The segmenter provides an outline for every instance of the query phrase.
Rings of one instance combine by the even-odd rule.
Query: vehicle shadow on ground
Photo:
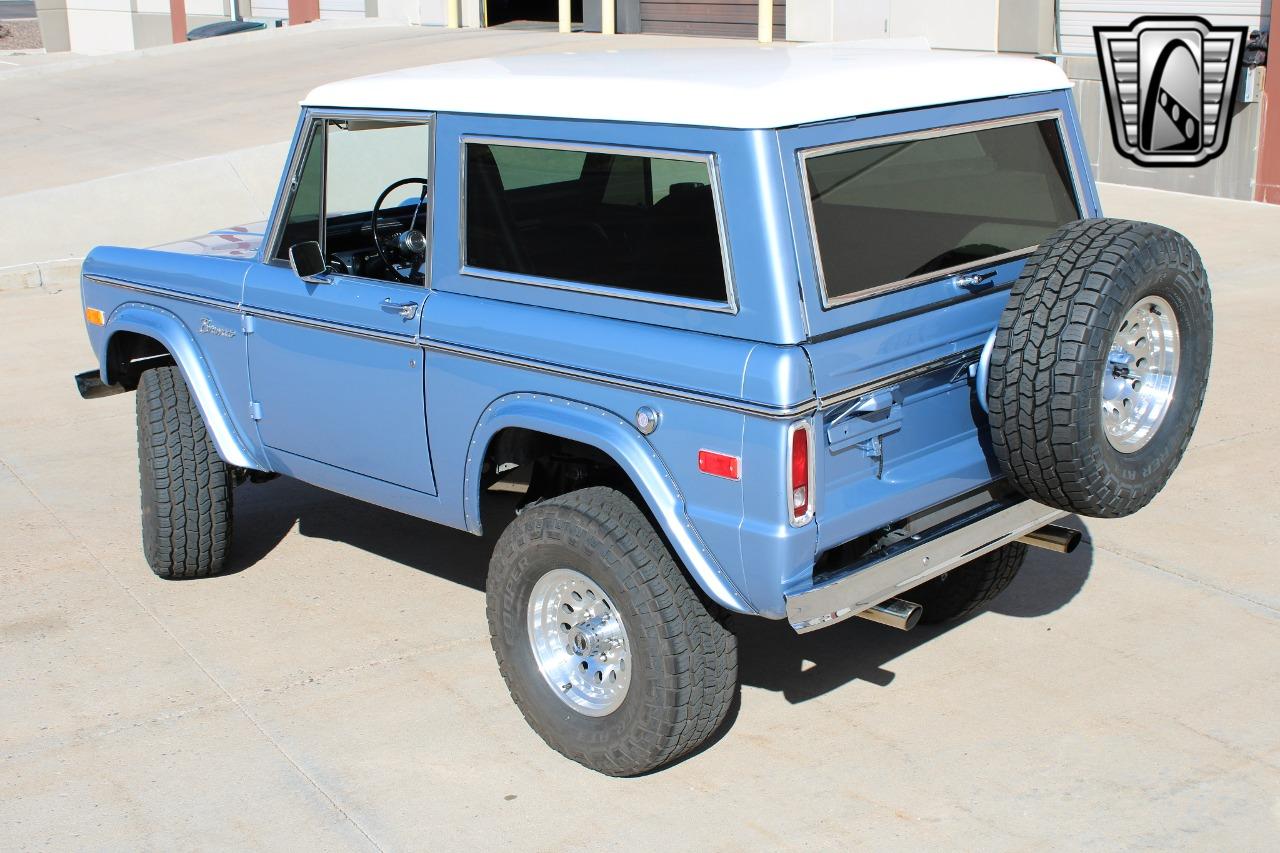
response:
[[[236,537],[231,572],[245,571],[263,560],[297,524],[300,535],[341,542],[377,556],[482,592],[489,560],[497,537],[511,516],[517,496],[495,494],[486,502],[485,537],[477,537],[283,477],[264,484],[236,489]],[[824,695],[856,680],[886,687],[897,675],[886,666],[896,658],[940,636],[961,623],[936,626],[922,625],[907,633],[855,618],[810,634],[797,635],[785,622],[738,616],[731,619],[739,640],[740,682],[744,686],[780,692],[789,702],[798,703]],[[1063,524],[1085,531],[1085,537],[1074,553],[1065,556],[1031,547],[1025,564],[1011,586],[985,610],[970,619],[988,618],[987,613],[1033,619],[1065,607],[1083,587],[1092,566],[1092,546],[1082,520],[1071,516]]]
[[[740,678],[742,685],[778,691],[791,703],[801,703],[858,680],[886,687],[897,675],[885,666],[896,658],[947,633],[965,621],[936,625],[921,624],[909,633],[855,618],[806,635],[797,635],[786,623],[740,617],[735,624],[740,646]],[[1085,531],[1085,537],[1072,554],[1062,555],[1031,547],[1024,565],[1007,591],[970,619],[989,618],[989,613],[1030,619],[1046,615],[1066,606],[1080,592],[1092,568],[1093,550],[1082,521],[1074,516],[1061,523]]]
[[[498,535],[512,513],[515,498],[487,501],[484,538],[360,501],[283,476],[267,483],[241,486],[235,490],[235,542],[228,574],[248,570],[260,563],[296,525],[301,536],[339,541],[377,556],[479,591],[483,591],[489,559]]]

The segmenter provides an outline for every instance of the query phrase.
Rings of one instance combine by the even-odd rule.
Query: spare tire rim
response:
[[[528,634],[535,663],[555,695],[568,706],[588,716],[605,716],[617,709],[625,699],[630,681],[629,641],[626,629],[618,612],[600,586],[587,576],[573,569],[559,568],[544,574],[535,584],[529,599],[527,620]]]
[[[1159,296],[1148,296],[1137,302],[1125,315],[1111,345],[1102,383],[1102,420],[1107,439],[1113,448],[1122,453],[1133,453],[1145,447],[1155,435],[1173,403],[1180,356],[1180,335],[1176,316],[1169,302]]]

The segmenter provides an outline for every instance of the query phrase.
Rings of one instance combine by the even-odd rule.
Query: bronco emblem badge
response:
[[[1225,150],[1239,74],[1241,54],[1247,33],[1246,27],[1214,27],[1201,17],[1147,16],[1136,19],[1129,27],[1096,27],[1094,34],[1115,146],[1123,156],[1143,166],[1199,166],[1221,154]]]

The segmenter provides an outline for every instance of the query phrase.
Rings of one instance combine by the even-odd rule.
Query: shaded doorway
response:
[[[558,24],[558,0],[486,0],[485,9],[485,25],[490,27],[519,22],[537,22]],[[583,19],[583,0],[571,0],[571,21],[580,25]]]

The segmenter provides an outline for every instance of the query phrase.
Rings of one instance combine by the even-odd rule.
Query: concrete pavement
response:
[[[607,780],[558,757],[528,729],[507,696],[488,647],[481,590],[493,535],[483,541],[286,480],[236,490],[236,573],[206,581],[162,582],[149,573],[138,548],[137,468],[131,395],[81,402],[69,378],[91,364],[75,290],[55,276],[44,289],[0,294],[0,360],[10,367],[0,391],[0,757],[0,849],[335,849],[651,847],[733,851],[744,847],[1017,850],[1104,847],[1271,850],[1280,834],[1280,584],[1275,570],[1280,514],[1276,377],[1280,346],[1268,320],[1280,310],[1280,208],[1104,186],[1108,214],[1164,222],[1187,233],[1205,255],[1216,293],[1215,367],[1199,432],[1169,490],[1133,519],[1082,522],[1088,543],[1067,559],[1038,552],[993,609],[956,627],[901,633],[860,621],[798,638],[783,625],[743,619],[741,705],[723,738],[678,766],[639,780]],[[99,243],[154,244],[264,215],[302,94],[323,80],[448,58],[536,50],[695,44],[695,40],[524,33],[311,25],[283,31],[0,72],[0,94],[13,115],[0,144],[0,265],[45,260]]]
[[[0,360],[11,367],[0,393],[0,744],[0,847],[18,849],[562,849],[568,844],[736,851],[745,847],[1022,850],[1136,847],[1273,851],[1280,829],[1280,586],[1275,570],[1280,511],[1275,366],[1280,348],[1268,319],[1280,312],[1280,209],[1108,186],[1104,198],[1111,214],[1166,222],[1186,232],[1204,253],[1213,279],[1217,317],[1215,364],[1201,427],[1179,472],[1150,509],[1128,520],[1082,522],[1089,542],[1067,559],[1038,552],[993,609],[960,625],[903,634],[858,620],[799,638],[781,624],[741,619],[743,689],[735,718],[721,740],[674,768],[637,780],[607,780],[558,757],[528,729],[507,697],[487,644],[481,587],[491,543],[285,480],[237,489],[236,573],[209,581],[165,582],[152,577],[139,552],[132,396],[79,401],[69,377],[91,363],[74,290],[0,294]]]

